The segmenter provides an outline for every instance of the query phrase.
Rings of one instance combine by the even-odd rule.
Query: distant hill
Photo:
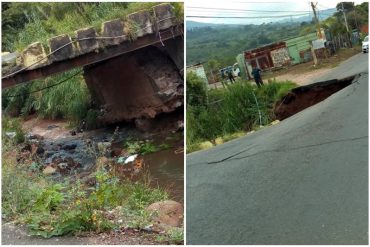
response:
[[[298,36],[301,29],[300,23],[290,23],[272,23],[257,25],[217,25],[191,28],[187,30],[187,65],[209,61],[211,58],[217,60],[221,66],[227,66],[235,63],[235,57],[240,53],[246,50],[288,38]]]
[[[242,26],[239,24],[221,24],[211,23],[207,23],[192,21],[186,21],[186,29],[189,30],[196,28],[213,27],[226,27],[224,26],[231,27],[235,27]]]
[[[192,21],[186,21],[186,26],[187,30],[193,29],[193,28],[214,27],[220,27],[225,26],[232,27],[236,27],[246,25],[244,24],[225,24],[211,23],[207,23]],[[290,23],[295,22],[299,23],[304,22],[311,22],[313,17],[313,13],[311,11],[310,15],[303,16],[301,17],[289,18],[284,18],[274,23]],[[336,8],[330,8],[332,9],[327,9],[318,11],[318,16],[320,20],[320,21],[325,19],[332,15],[337,11]]]
[[[235,57],[241,52],[267,44],[293,37],[299,36],[302,29],[312,23],[312,13],[311,16],[305,16],[297,18],[285,18],[277,22],[273,22],[256,25],[250,24],[246,25],[203,23],[192,21],[187,21],[187,65],[194,64],[201,62],[205,62],[214,59],[220,63],[220,66],[227,66],[235,63]],[[318,15],[322,21],[336,12],[335,8],[319,11]]]

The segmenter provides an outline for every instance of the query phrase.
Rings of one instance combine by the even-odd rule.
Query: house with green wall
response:
[[[303,62],[304,62],[304,52],[310,50],[311,44],[311,42],[318,39],[316,33],[311,33],[309,34],[285,40],[284,41],[288,50],[289,54],[291,58],[291,64],[297,64]]]

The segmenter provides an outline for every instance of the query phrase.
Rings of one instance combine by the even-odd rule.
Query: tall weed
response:
[[[267,84],[260,88],[257,88],[246,82],[241,82],[230,85],[225,89],[215,89],[208,92],[209,103],[205,106],[201,105],[194,105],[188,104],[187,109],[187,145],[192,145],[199,142],[207,140],[213,140],[217,137],[241,131],[251,131],[255,126],[266,125],[274,119],[272,110],[274,102],[276,101],[284,94],[296,85],[290,82],[275,82]]]

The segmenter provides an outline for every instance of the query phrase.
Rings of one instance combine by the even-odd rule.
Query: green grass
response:
[[[2,119],[2,129],[3,129],[2,133],[2,137],[3,143],[8,144],[8,143],[17,144],[21,143],[25,141],[25,135],[23,130],[22,129],[21,123],[20,119],[16,118],[10,118],[6,116],[3,116]],[[15,135],[14,140],[8,138],[6,135],[7,132],[15,132]]]
[[[104,2],[102,3],[39,3],[17,3],[10,5],[16,12],[19,7],[24,8],[24,14],[27,16],[21,30],[17,30],[17,32],[13,32],[13,37],[6,36],[5,46],[8,50],[12,51],[16,50],[20,51],[30,44],[37,41],[47,45],[47,40],[52,37],[62,34],[74,35],[74,31],[79,29],[93,26],[99,32],[101,32],[101,24],[105,21],[117,19],[127,20],[127,15],[142,10],[148,10],[152,13],[152,7],[161,3],[158,2],[140,2],[124,3]],[[183,15],[183,4],[177,3],[171,3],[175,9],[175,15],[178,21],[182,21]],[[9,10],[4,14],[7,18],[10,12]]]
[[[18,170],[25,167],[17,167],[13,160],[7,158],[5,160],[3,156],[2,163],[2,216],[5,221],[15,220],[21,216],[27,214],[34,203],[34,199],[37,195],[37,188],[39,188],[38,184],[42,184],[42,180],[37,177],[30,176],[25,172],[21,172]]]
[[[128,139],[123,145],[123,148],[125,148],[129,154],[141,154],[143,155],[152,153],[168,149],[172,146],[170,144],[164,143],[158,145],[149,140],[141,141]]]
[[[87,114],[90,107],[91,97],[86,84],[81,74],[71,78],[70,77],[77,73],[81,69],[76,69],[70,71],[55,75],[42,80],[38,80],[29,84],[19,86],[2,91],[3,99],[3,109],[5,113],[14,116],[25,116],[37,112],[40,117],[51,119],[67,119],[73,122],[77,122],[88,115],[90,124],[94,121],[91,120],[96,119],[96,113],[90,111],[89,115]],[[49,86],[51,86],[69,78],[70,79],[54,87],[39,91],[39,90]],[[24,94],[16,97],[9,97],[12,96],[19,95]]]
[[[199,144],[205,141],[214,141],[216,138],[224,136],[228,139],[233,133],[240,132],[247,132],[253,130],[255,127],[260,125],[259,109],[261,113],[261,125],[266,125],[275,119],[272,110],[274,102],[275,102],[296,85],[291,82],[277,82],[275,81],[265,85],[259,89],[249,83],[244,82],[233,84],[224,89],[213,89],[208,92],[209,102],[208,106],[198,105],[187,105],[187,152],[198,150],[202,147]],[[258,107],[254,96],[257,97]]]
[[[98,184],[88,194],[84,184],[79,181],[58,183],[44,176],[27,164],[17,164],[12,155],[3,155],[2,172],[2,214],[5,221],[14,220],[27,225],[30,234],[46,238],[85,231],[92,231],[99,232],[113,229],[117,227],[128,226],[140,228],[152,223],[150,214],[146,211],[146,207],[152,203],[168,199],[168,193],[161,189],[149,187],[149,183],[145,180],[134,182],[120,179],[102,168],[93,174]],[[106,212],[118,208],[123,220],[121,225],[106,218]],[[9,145],[4,150],[15,150],[15,146]]]
[[[176,244],[183,244],[184,235],[184,231],[183,228],[173,228],[169,230],[168,233],[157,236],[156,240],[161,243]]]

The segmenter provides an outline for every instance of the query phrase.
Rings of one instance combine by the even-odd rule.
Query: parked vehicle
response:
[[[230,71],[231,71],[234,77],[239,77],[240,75],[240,71],[238,63],[236,63],[232,66],[229,66],[224,68],[220,70],[219,71],[221,75],[222,78],[227,78],[227,76],[229,72]]]
[[[369,40],[368,36],[366,36],[363,41],[362,44],[362,52],[364,53],[368,53],[369,51]]]

